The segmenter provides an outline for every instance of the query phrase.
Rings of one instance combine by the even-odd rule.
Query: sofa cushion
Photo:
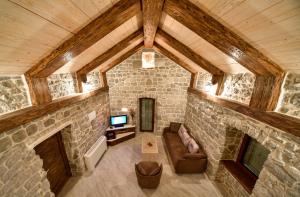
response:
[[[140,174],[148,176],[153,176],[159,173],[161,168],[157,162],[149,161],[142,161],[137,164],[137,168],[140,173]]]
[[[175,162],[180,159],[182,159],[182,156],[186,153],[188,152],[187,148],[185,147],[180,138],[178,134],[176,133],[166,133],[165,138],[166,144],[167,142],[169,152],[171,157],[173,161],[174,162]]]
[[[194,139],[190,138],[192,139],[189,141],[187,148],[188,146],[188,151],[191,153],[197,153],[199,150],[199,146]]]
[[[187,131],[183,124],[181,124],[180,128],[178,130],[178,135],[182,138],[183,133],[186,132],[187,132]]]

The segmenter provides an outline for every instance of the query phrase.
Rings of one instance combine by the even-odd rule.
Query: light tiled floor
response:
[[[181,175],[175,174],[169,162],[160,136],[158,139],[159,154],[141,154],[141,143],[143,134],[140,134],[135,138],[112,147],[110,147],[101,160],[93,173],[91,174],[80,177],[72,177],[67,183],[58,196],[77,197],[147,197],[195,197],[210,197],[221,196],[220,192],[217,189],[207,177],[205,174],[183,174]],[[141,160],[145,160],[146,159],[152,159],[163,163],[163,172],[160,185],[157,189],[142,189],[138,186],[134,169],[134,164]]]

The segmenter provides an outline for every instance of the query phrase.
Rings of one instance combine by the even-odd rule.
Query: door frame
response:
[[[139,127],[141,132],[154,132],[154,127],[155,119],[154,121],[155,115],[155,107],[156,103],[154,98],[145,97],[141,97],[140,99],[139,97],[139,120],[140,124]],[[152,114],[152,130],[142,130],[141,126],[142,124],[141,112],[142,108],[141,106],[142,104],[142,100],[145,99],[153,100],[153,104],[152,109],[153,113]]]
[[[67,158],[66,150],[64,145],[62,136],[61,131],[59,131],[49,137],[42,142],[35,146],[34,149],[36,152],[36,148],[37,148],[45,141],[51,138],[55,138],[55,139],[57,142],[59,152],[61,155],[63,162],[64,167],[66,172],[67,178],[68,179],[65,179],[63,184],[55,188],[55,191],[51,191],[56,195],[60,192],[63,187],[72,175],[71,169],[69,163],[68,156]],[[43,166],[42,167],[44,171],[47,171],[49,169],[45,169],[43,164]],[[41,160],[43,160],[39,154],[37,152],[36,155],[40,156]]]

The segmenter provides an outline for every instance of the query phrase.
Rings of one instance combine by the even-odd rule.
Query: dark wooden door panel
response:
[[[43,161],[43,167],[47,172],[47,177],[50,183],[51,190],[56,194],[58,194],[58,193],[63,186],[71,175],[70,169],[62,141],[61,133],[59,131],[58,133],[45,140],[45,141],[35,147],[35,149],[36,153],[40,156]]]
[[[140,105],[140,131],[154,131],[154,116],[155,104],[155,100],[151,98],[141,98],[139,99]]]

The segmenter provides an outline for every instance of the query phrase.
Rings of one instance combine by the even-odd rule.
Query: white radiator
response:
[[[89,171],[93,171],[95,167],[99,160],[107,149],[106,137],[105,136],[101,136],[91,148],[85,153],[84,157],[86,166]]]

